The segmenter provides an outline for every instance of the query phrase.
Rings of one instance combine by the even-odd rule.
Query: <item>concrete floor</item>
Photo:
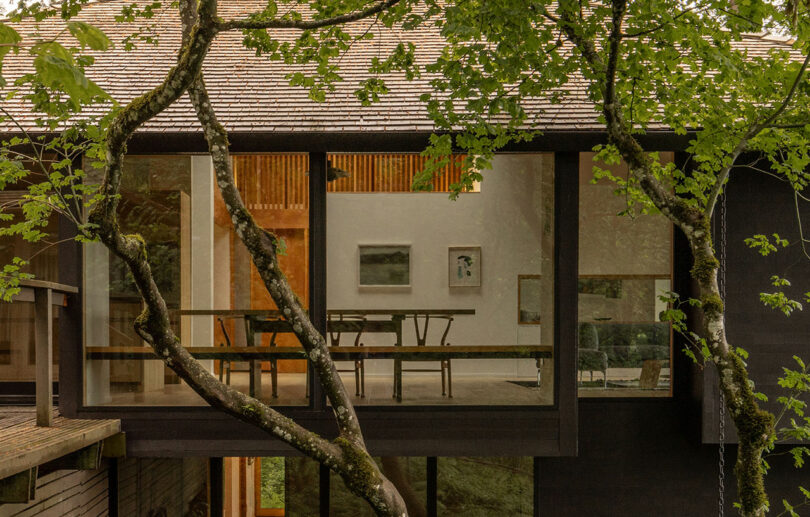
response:
[[[355,405],[427,405],[434,406],[463,405],[549,405],[553,403],[553,378],[550,362],[544,370],[543,383],[539,388],[533,386],[536,381],[535,377],[512,375],[487,375],[458,372],[453,373],[453,398],[442,396],[440,373],[404,373],[403,378],[403,400],[399,404],[392,398],[393,374],[365,374],[365,397],[353,397]],[[146,392],[122,391],[113,393],[109,406],[147,405],[152,406],[186,406],[205,405],[204,401],[184,384],[167,384],[161,389]],[[279,373],[278,398],[271,398],[270,373],[262,373],[262,401],[274,406],[304,406],[308,404],[305,387],[306,375],[302,373]],[[579,387],[579,397],[598,397],[614,398],[629,397],[669,397],[671,392],[662,382],[657,390],[643,390],[631,387]],[[638,378],[640,369],[619,369],[613,368],[608,370],[608,382],[627,382]],[[230,385],[244,392],[248,391],[248,372],[233,372]],[[355,394],[355,380],[352,371],[340,374],[350,394]],[[662,380],[669,380],[669,369],[661,369]],[[594,374],[594,381],[601,381],[601,372]],[[509,381],[520,381],[532,387],[521,386]],[[590,380],[588,372],[583,375],[583,380]]]
[[[579,386],[578,396],[588,398],[625,398],[648,397],[669,397],[671,393],[669,382],[671,375],[669,368],[662,368],[660,373],[659,388],[654,390],[632,387],[633,382],[637,385],[641,370],[640,368],[608,368],[607,375],[608,388],[604,388],[601,384],[602,378],[601,372],[593,372],[593,381],[600,386]],[[591,381],[590,372],[582,372],[580,380]]]
[[[440,373],[404,373],[403,378],[403,400],[401,405],[548,405],[553,403],[552,378],[548,374],[540,387],[523,387],[508,381],[527,381],[536,382],[536,378],[453,374],[453,399],[442,395]],[[110,405],[115,406],[142,405],[168,406],[192,406],[205,404],[201,398],[184,384],[169,384],[160,389],[147,392],[123,392],[113,393]],[[292,406],[309,404],[305,392],[306,375],[301,373],[279,373],[278,398],[271,398],[270,374],[265,372],[262,376],[262,401],[275,406]],[[392,396],[393,382],[392,375],[367,375],[365,379],[365,397],[353,397],[355,405],[398,405]],[[230,385],[244,392],[248,390],[248,375],[243,372],[233,372]],[[354,374],[350,372],[341,374],[347,390],[354,396],[355,390]]]

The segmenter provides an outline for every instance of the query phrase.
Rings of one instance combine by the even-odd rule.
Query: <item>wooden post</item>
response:
[[[35,349],[36,371],[36,400],[37,426],[52,426],[52,409],[53,405],[52,394],[53,371],[52,296],[52,290],[48,288],[35,288]]]

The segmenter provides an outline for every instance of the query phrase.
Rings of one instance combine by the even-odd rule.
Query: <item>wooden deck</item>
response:
[[[0,479],[14,475],[39,465],[52,461],[101,441],[122,431],[119,420],[81,420],[64,418],[54,410],[52,427],[37,427],[36,422],[36,411],[34,407],[0,407]]]

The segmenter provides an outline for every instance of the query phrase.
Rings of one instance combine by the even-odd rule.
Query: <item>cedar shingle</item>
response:
[[[390,92],[374,105],[364,108],[353,94],[360,80],[368,76],[367,67],[372,58],[390,51],[401,41],[412,40],[417,48],[417,62],[427,64],[439,56],[443,43],[436,27],[426,27],[406,33],[386,30],[374,31],[375,39],[357,42],[340,61],[340,72],[345,81],[337,84],[324,103],[309,101],[306,90],[289,86],[284,76],[292,70],[291,66],[257,57],[241,45],[242,35],[238,32],[222,34],[216,40],[205,63],[204,71],[213,104],[221,121],[228,130],[241,132],[344,131],[379,132],[429,131],[434,127],[417,97],[430,90],[431,74],[410,82],[397,73],[384,75]],[[94,54],[96,61],[87,74],[118,101],[124,103],[156,86],[175,62],[175,53],[180,44],[180,24],[175,9],[166,6],[151,21],[140,20],[134,24],[119,24],[113,20],[131,0],[110,0],[86,5],[77,19],[97,25],[117,44],[117,49]],[[542,130],[598,130],[602,128],[592,104],[587,98],[586,84],[582,77],[576,76],[570,79],[563,102],[555,106],[546,99],[536,98],[527,103],[527,110]],[[189,101],[184,97],[156,118],[146,123],[141,131],[170,132],[201,132]],[[120,41],[143,23],[154,24],[159,34],[159,46],[142,43],[134,51],[124,52]],[[751,56],[764,56],[775,47],[791,51],[786,40],[758,35],[747,35],[743,43]],[[242,0],[221,5],[218,13],[224,18],[233,18],[264,7],[263,0]],[[3,72],[8,82],[31,70],[30,57],[22,53],[6,57]],[[35,116],[27,105],[18,98],[3,104],[26,129],[35,130]],[[43,36],[58,34],[63,26],[61,20],[55,19],[39,24],[38,29]],[[348,31],[359,34],[366,31],[370,22],[363,21],[347,27]],[[293,39],[298,32],[286,30],[273,32],[279,39]],[[16,26],[24,34],[34,30],[33,22],[24,22]],[[88,109],[88,114],[97,115],[103,112],[101,106]],[[12,129],[9,124],[0,125],[0,131]]]

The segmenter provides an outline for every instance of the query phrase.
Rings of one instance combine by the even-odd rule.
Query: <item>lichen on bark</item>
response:
[[[622,38],[622,24],[627,4],[622,0],[610,3],[614,19],[605,45],[607,56],[604,60],[592,39],[578,30],[577,5],[573,0],[564,0],[560,5],[560,26],[568,38],[580,51],[597,79],[603,98],[602,110],[605,120],[609,142],[617,148],[639,187],[653,203],[674,225],[682,230],[689,243],[693,256],[692,276],[698,284],[703,318],[701,332],[718,372],[719,387],[725,396],[731,417],[738,431],[739,440],[738,453],[735,469],[742,512],[744,516],[764,516],[769,502],[764,487],[764,473],[761,467],[762,454],[774,433],[773,415],[759,407],[744,364],[728,343],[725,330],[725,307],[717,280],[720,263],[715,255],[711,239],[711,225],[716,199],[722,189],[730,166],[719,174],[703,210],[673,192],[656,177],[652,160],[642,147],[622,116],[622,104],[616,92],[615,84]],[[732,164],[745,145],[737,145],[731,155]],[[749,138],[756,125],[743,137]]]

